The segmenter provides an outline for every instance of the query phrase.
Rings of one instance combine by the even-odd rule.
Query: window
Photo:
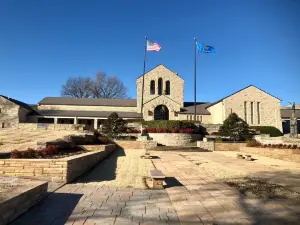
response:
[[[257,117],[258,121],[257,121],[259,125],[260,123],[260,102],[257,102]]]
[[[230,114],[232,114],[232,107],[230,110]]]
[[[197,121],[199,121],[199,115],[197,115]]]
[[[159,78],[158,81],[158,95],[162,95],[162,87],[163,89],[162,84],[163,86],[162,82],[163,84],[162,78]]]
[[[189,120],[189,115],[187,115],[187,120]]]
[[[166,81],[166,82],[165,86],[166,85],[165,89],[165,93],[166,95],[170,95],[170,81]]]
[[[245,118],[244,119],[246,123],[247,121],[247,102],[244,102],[244,116]]]
[[[190,116],[190,120],[192,121],[193,120],[193,116],[191,114]]]
[[[251,102],[251,124],[253,124],[253,102]]]
[[[150,85],[150,95],[154,95],[155,93],[155,81],[153,80],[151,80]]]
[[[200,116],[200,121],[202,124],[202,116]]]

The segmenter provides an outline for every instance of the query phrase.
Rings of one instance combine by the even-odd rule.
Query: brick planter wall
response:
[[[21,184],[16,186],[3,193],[3,197],[0,201],[0,224],[5,225],[9,223],[25,212],[31,207],[41,200],[47,192],[48,182],[39,181],[35,180],[21,179],[17,182]]]
[[[241,147],[241,152],[244,152],[258,155],[265,156],[272,158],[284,160],[289,161],[296,162],[300,163],[300,150],[294,149],[278,149],[266,148],[248,147]]]
[[[153,139],[153,141],[154,141],[160,144],[168,146],[183,146],[193,141],[201,140],[200,139],[202,136],[199,134],[195,134],[177,133],[148,133],[149,137]]]
[[[197,147],[204,149],[206,149],[210,151],[240,151],[240,147],[241,148],[246,146],[246,143],[218,143],[211,141],[207,142],[201,141],[197,141]]]
[[[0,176],[14,176],[34,178],[47,181],[52,181],[68,183],[81,175],[90,169],[116,149],[116,145],[109,145],[104,147],[104,150],[90,151],[90,152],[64,158],[58,159],[6,159],[0,160]]]
[[[120,148],[125,149],[151,149],[157,147],[157,142],[153,141],[124,141],[116,140],[114,141]]]

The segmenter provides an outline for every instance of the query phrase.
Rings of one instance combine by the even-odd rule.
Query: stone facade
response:
[[[0,128],[15,127],[17,127],[19,122],[19,106],[0,96]]]

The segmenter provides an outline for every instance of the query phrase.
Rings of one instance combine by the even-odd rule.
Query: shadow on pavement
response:
[[[117,149],[104,160],[100,162],[94,168],[83,175],[74,182],[72,183],[82,183],[97,182],[114,180],[116,177],[117,161],[119,157],[121,157],[125,156],[125,153],[123,149]]]
[[[184,185],[178,181],[175,177],[166,177],[164,181],[165,181],[166,185],[164,185],[164,188],[179,187]]]
[[[26,213],[10,224],[13,225],[35,225],[39,224],[43,225],[52,224],[60,224],[62,225],[66,223],[69,217],[72,213],[79,201],[83,194],[60,193],[53,193],[44,200],[36,205]]]

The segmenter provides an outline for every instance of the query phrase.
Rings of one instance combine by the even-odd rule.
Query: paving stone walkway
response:
[[[45,200],[14,222],[13,225],[33,225],[37,224],[50,225],[70,224],[74,225],[81,224],[89,225],[102,224],[215,224],[299,224],[300,206],[299,201],[283,200],[262,200],[243,196],[234,189],[222,182],[208,176],[206,172],[177,152],[152,152],[156,157],[152,159],[153,165],[167,176],[165,190],[149,190],[91,185],[87,183],[80,183],[68,184],[57,190]]]

